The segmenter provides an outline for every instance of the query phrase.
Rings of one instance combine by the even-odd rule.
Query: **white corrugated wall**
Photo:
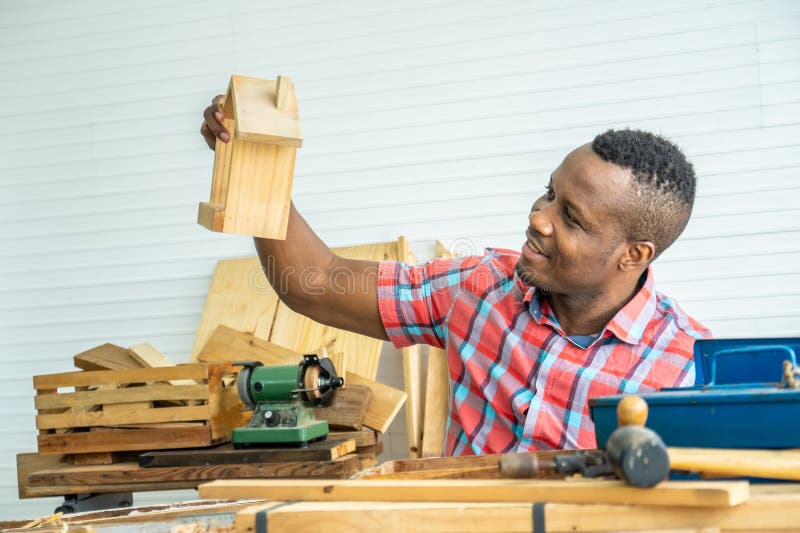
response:
[[[216,259],[253,254],[248,238],[212,234],[195,224],[197,204],[209,195],[212,155],[199,137],[200,112],[234,73],[263,77],[293,76],[306,140],[298,155],[294,198],[300,210],[331,246],[393,239],[403,233],[423,258],[430,255],[435,237],[464,250],[492,246],[520,247],[528,208],[566,152],[607,128],[632,126],[662,132],[684,147],[697,167],[700,183],[694,218],[682,239],[656,263],[659,284],[720,336],[800,335],[800,29],[800,3],[793,0],[437,1],[202,1],[0,0],[0,270],[0,400],[3,404],[0,450],[0,518],[23,518],[50,512],[58,500],[16,500],[15,453],[36,450],[31,375],[71,370],[71,355],[106,341],[126,346],[147,340],[179,363],[187,360]],[[380,375],[389,383],[403,383],[397,353],[386,349]],[[401,426],[388,444],[389,455],[402,456],[406,440]],[[137,502],[194,496],[183,492],[137,496]]]

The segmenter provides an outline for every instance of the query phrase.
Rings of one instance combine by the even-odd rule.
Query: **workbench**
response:
[[[190,532],[225,533],[319,532],[320,524],[333,531],[548,531],[799,531],[796,509],[800,502],[800,483],[750,484],[746,481],[667,481],[652,489],[631,487],[617,480],[569,478],[546,472],[537,479],[498,479],[499,454],[471,457],[390,461],[378,466],[360,470],[350,479],[232,479],[201,483],[202,473],[164,483],[131,478],[128,486],[154,489],[199,487],[199,497],[209,501],[167,506],[66,515],[59,524],[24,530],[40,532],[99,531],[112,527],[116,533],[133,524],[132,533]],[[120,490],[121,483],[96,486],[92,489]],[[561,452],[538,452],[542,459]],[[191,523],[201,523],[200,529],[184,529]],[[23,523],[5,524],[5,530]],[[239,471],[248,465],[239,465],[231,471]],[[198,472],[212,472],[200,466]]]

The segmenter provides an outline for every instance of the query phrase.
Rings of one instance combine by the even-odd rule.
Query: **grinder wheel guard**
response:
[[[344,382],[343,378],[337,376],[331,360],[327,358],[319,359],[315,354],[306,354],[300,365],[300,369],[298,373],[298,388],[295,392],[300,395],[300,399],[309,405],[318,406],[328,405],[332,399],[335,389],[343,386]]]

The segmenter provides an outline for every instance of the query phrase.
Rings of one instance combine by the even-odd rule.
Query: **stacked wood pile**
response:
[[[305,448],[235,451],[219,444],[229,442],[234,428],[246,425],[250,417],[237,396],[233,361],[254,360],[266,365],[297,364],[303,356],[297,352],[220,324],[215,330],[198,356],[198,363],[175,365],[147,343],[128,348],[105,344],[74,356],[75,364],[84,371],[35,376],[39,453],[18,454],[18,473],[20,498],[52,495],[192,488],[205,480],[237,478],[348,478],[363,468],[375,465],[382,449],[381,434],[386,431],[406,399],[405,393],[350,372],[345,373],[345,387],[336,391],[331,406],[315,408],[316,418],[327,420],[332,431],[326,442],[314,443]],[[327,355],[325,346],[316,351],[319,355]],[[334,362],[342,360],[342,355],[332,354]],[[189,449],[171,454],[166,449]]]

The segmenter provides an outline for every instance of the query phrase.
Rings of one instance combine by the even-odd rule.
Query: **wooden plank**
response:
[[[279,481],[230,480],[213,482],[199,487],[200,498],[224,498],[247,497],[311,501],[398,501],[485,502],[555,502],[685,506],[726,507],[737,505],[747,500],[750,486],[745,481],[715,482],[664,482],[655,487],[646,489],[628,486],[623,481],[585,480],[572,479],[560,481],[519,480],[483,480],[356,480],[323,482],[307,480]]]
[[[302,358],[301,354],[271,342],[256,337],[251,333],[239,331],[220,324],[214,331],[198,355],[198,360],[204,362],[227,362],[253,360],[258,361],[265,365],[283,365],[298,364]]]
[[[341,479],[349,477],[358,469],[358,456],[350,454],[331,461],[291,461],[260,463],[203,465],[143,468],[135,463],[121,463],[110,465],[60,467],[32,472],[29,476],[29,486],[34,487],[48,487],[84,485],[88,487],[94,485],[129,484],[186,481],[194,481],[199,482],[216,479],[281,478],[298,478]]]
[[[124,420],[133,415],[135,416],[141,413],[143,413],[153,408],[153,402],[147,401],[139,401],[141,402],[116,403],[102,406],[102,414],[107,417],[111,417],[114,419]]]
[[[162,523],[186,517],[232,513],[267,501],[252,499],[250,500],[212,500],[177,502],[162,504],[102,510],[63,515],[61,521],[71,526],[75,524],[98,526],[108,525],[114,527],[129,524],[140,524],[145,522]]]
[[[208,405],[199,405],[201,406],[168,407],[145,409],[125,409],[115,413],[103,412],[86,412],[55,414],[45,414],[36,416],[35,420],[37,429],[47,429],[100,426],[111,426],[127,424],[190,421],[201,421],[210,419]]]
[[[35,496],[30,490],[28,479],[31,473],[40,470],[53,468],[69,464],[70,460],[65,455],[30,453],[18,453],[16,457],[18,494],[21,499]]]
[[[439,457],[443,454],[448,415],[449,395],[449,370],[446,350],[430,346],[428,352],[427,378],[425,404],[424,427],[422,437],[422,457]]]
[[[211,437],[211,429],[207,424],[191,427],[187,427],[177,431],[173,428],[167,427],[163,429],[121,429],[105,432],[100,436],[93,432],[78,432],[66,434],[39,434],[37,438],[39,452],[60,454],[85,453],[112,451],[167,449],[199,447],[215,444]]]
[[[175,386],[163,384],[153,384],[137,387],[127,387],[123,392],[116,389],[109,390],[82,391],[70,393],[48,394],[39,394],[33,399],[37,409],[80,408],[96,405],[104,405],[143,401],[192,400],[207,400],[209,395],[208,386],[195,384]]]
[[[359,474],[359,477],[369,477],[386,474],[399,473],[409,473],[431,471],[482,468],[492,468],[499,473],[499,461],[506,454],[485,454],[487,455],[452,457],[442,457],[419,459],[399,460],[387,461],[375,469]],[[547,461],[558,455],[569,453],[562,450],[531,452],[531,455],[535,455],[540,459]]]
[[[347,386],[356,385],[361,385],[366,386],[372,390],[372,400],[369,405],[363,424],[383,433],[386,432],[405,401],[407,396],[405,392],[365,378],[350,372],[349,371],[345,377],[345,382]]]
[[[226,445],[208,449],[199,449],[168,451],[156,451],[140,454],[138,462],[140,466],[149,468],[154,467],[189,466],[218,464],[288,462],[331,461],[356,451],[355,440],[349,440],[331,440],[309,443],[306,448],[288,447],[278,447],[250,448],[237,450],[230,445]]]
[[[498,531],[527,533],[538,530],[534,525],[534,503],[453,503],[431,502],[296,502],[289,504],[269,502],[244,509],[236,514],[237,533],[253,533],[256,513],[266,510],[266,528],[273,533],[295,532],[299,533],[319,531],[319,524],[324,523],[333,531],[396,531],[399,523],[403,531],[471,532]],[[700,531],[749,532],[760,531],[797,531],[796,513],[786,511],[796,507],[800,500],[796,494],[790,499],[760,495],[755,485],[750,500],[733,508],[716,508],[547,503],[539,507],[543,520],[539,525],[549,533],[643,531],[657,532]]]
[[[376,442],[376,433],[373,429],[365,428],[359,431],[331,431],[328,436],[328,439],[332,440],[337,439],[353,439],[355,442],[357,447],[369,446]]]
[[[414,458],[421,456],[423,429],[423,399],[421,391],[423,387],[422,370],[422,345],[414,345],[402,349],[405,390],[407,395],[406,412],[406,422],[409,457]]]
[[[176,379],[206,380],[207,372],[205,365],[195,364],[189,364],[165,368],[138,368],[134,369],[82,372],[74,372],[33,376],[33,384],[35,389],[56,389],[60,387],[83,387],[99,385],[111,385],[165,381]]]
[[[140,368],[142,365],[132,357],[127,349],[110,343],[106,343],[76,355],[73,357],[74,365],[78,368],[89,371],[100,370],[121,370],[129,368]]]
[[[316,418],[320,420],[326,420],[331,428],[354,429],[358,430],[362,429],[365,417],[372,400],[372,391],[368,386],[348,383],[346,387],[335,391],[333,401],[329,406],[313,408]]]
[[[331,531],[372,531],[443,532],[460,533],[496,531],[530,533],[533,529],[531,504],[479,504],[367,502],[295,502],[287,503],[270,502],[245,509],[237,513],[235,521],[237,533],[252,533],[256,531],[255,522],[256,513],[266,511],[266,529],[271,533],[319,533],[321,523]]]

